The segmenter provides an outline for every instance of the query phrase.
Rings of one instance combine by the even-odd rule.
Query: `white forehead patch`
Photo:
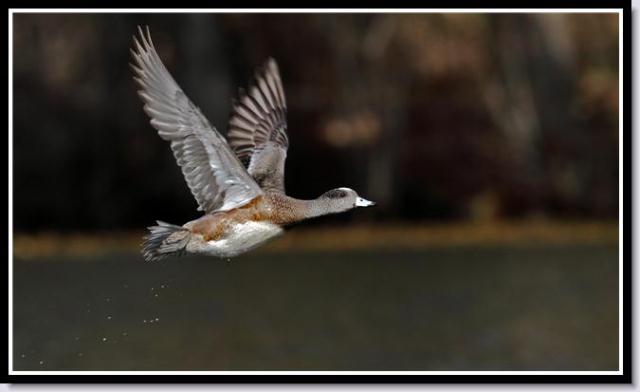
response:
[[[352,189],[344,187],[340,187],[342,188],[338,188],[339,190],[348,191],[352,191]]]

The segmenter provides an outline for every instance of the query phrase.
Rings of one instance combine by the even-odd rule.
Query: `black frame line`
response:
[[[7,340],[7,354],[0,359],[8,371],[1,381],[5,383],[132,383],[282,383],[438,383],[533,383],[538,384],[601,383],[632,383],[632,377],[632,237],[633,196],[632,137],[632,64],[631,47],[632,35],[631,0],[566,0],[560,1],[540,0],[536,1],[528,0],[514,1],[496,0],[481,2],[470,0],[456,1],[454,7],[451,2],[441,0],[424,2],[406,1],[395,2],[392,6],[379,1],[369,1],[368,8],[423,8],[434,9],[471,8],[488,10],[504,8],[559,9],[621,9],[623,22],[622,75],[623,114],[622,119],[624,141],[622,166],[624,170],[622,204],[624,208],[623,235],[624,242],[622,252],[624,273],[622,277],[623,289],[623,335],[624,340],[622,375],[602,374],[510,374],[498,375],[494,374],[480,375],[451,374],[441,375],[338,374],[324,375],[313,374],[269,375],[214,374],[208,375],[143,374],[137,375],[128,374],[102,375],[79,371],[77,375],[55,374],[32,375],[20,374],[9,374],[9,353]],[[100,8],[95,6],[87,7],[86,2],[72,0],[66,2],[60,12],[73,8]],[[264,8],[264,4],[254,1],[244,1],[242,6],[225,7],[215,4],[216,8]],[[5,244],[9,261],[5,273],[5,282],[9,282],[9,263],[13,262],[9,254],[9,233],[6,225]],[[215,5],[210,3],[194,5],[192,0],[183,5],[195,8],[207,8]],[[31,2],[30,7],[37,6],[50,9],[52,5],[47,2]],[[103,2],[107,8],[112,8],[125,2]],[[15,9],[26,9],[23,3],[14,2]],[[302,13],[305,7],[290,3],[289,7],[300,8]],[[3,139],[8,151],[8,136]],[[8,313],[8,288],[5,304]],[[123,8],[132,7],[128,2]],[[7,21],[11,16],[9,7]],[[8,167],[6,173],[8,185]],[[8,48],[6,49],[8,65]],[[279,8],[287,7],[281,4]],[[2,325],[8,328],[8,323]],[[8,37],[5,42],[8,46]],[[8,330],[5,336],[9,337]]]

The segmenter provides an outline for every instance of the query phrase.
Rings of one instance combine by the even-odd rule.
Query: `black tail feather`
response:
[[[143,238],[143,245],[142,252],[143,256],[146,261],[154,261],[162,259],[170,255],[175,256],[180,256],[186,253],[186,247],[190,238],[190,232],[183,227],[160,221],[157,221],[158,226],[152,226],[148,227],[150,233]]]

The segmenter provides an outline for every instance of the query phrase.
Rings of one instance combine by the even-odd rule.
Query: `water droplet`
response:
[[[155,318],[155,321],[158,322],[159,320],[159,318]]]
[[[75,339],[77,342],[80,338],[79,337],[75,337]]]
[[[77,357],[82,357],[83,355],[83,353],[81,352],[77,354],[79,356]]]
[[[107,341],[107,339],[108,338],[104,337],[102,339],[103,342]]]
[[[227,258],[227,260],[225,261],[230,262],[231,260],[231,258]]]
[[[155,296],[157,299],[158,295],[159,294],[154,294],[154,298]]]
[[[161,285],[160,288],[163,289],[165,288],[165,285]]]
[[[21,354],[21,358],[25,358],[26,356],[26,354]]]
[[[147,322],[146,318],[144,321],[143,319],[143,323],[146,323]]]
[[[107,297],[106,300],[106,302],[110,302],[110,298]]]
[[[154,287],[150,287],[152,288],[149,290],[154,291]]]
[[[111,320],[112,318],[112,316],[107,316],[107,318],[106,316],[107,320]]]
[[[42,365],[44,364],[44,361],[39,361],[39,364]]]
[[[122,335],[123,336],[127,336],[128,335],[127,332],[123,332]]]

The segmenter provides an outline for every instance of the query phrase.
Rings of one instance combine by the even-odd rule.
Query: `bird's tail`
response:
[[[146,261],[156,261],[170,255],[179,256],[184,254],[191,235],[190,231],[180,226],[174,225],[157,220],[157,226],[152,226],[148,227],[150,233],[143,238],[143,245],[142,252],[143,256]]]

